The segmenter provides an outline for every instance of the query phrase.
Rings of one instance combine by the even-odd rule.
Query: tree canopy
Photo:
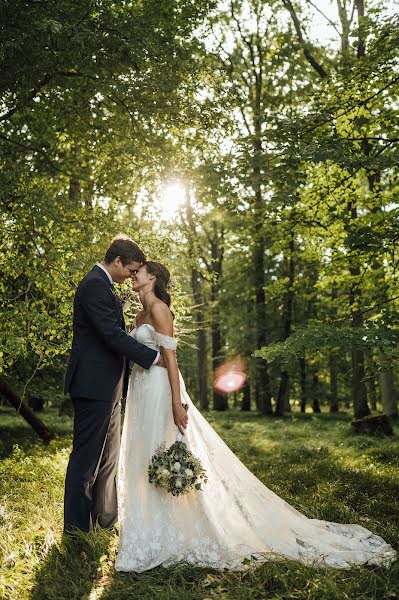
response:
[[[235,402],[268,414],[282,415],[296,405],[318,411],[326,403],[332,411],[351,406],[358,417],[380,408],[393,418],[397,415],[398,299],[397,289],[399,29],[392,2],[336,0],[329,14],[317,3],[286,0],[230,0],[218,3],[208,0],[128,1],[19,1],[2,3],[0,113],[0,265],[0,361],[1,376],[24,395],[52,378],[59,390],[51,394],[58,401],[71,338],[72,301],[76,284],[90,266],[102,257],[111,238],[121,230],[140,242],[148,254],[167,263],[173,274],[178,329],[182,340],[178,357],[191,393],[202,408],[226,409]],[[246,363],[247,385],[233,396],[214,389],[213,381],[219,367],[238,358]],[[174,210],[174,219],[165,218],[167,202]],[[312,28],[316,22],[325,27],[317,37]],[[120,293],[126,301],[132,300],[127,286]],[[180,202],[167,189],[182,190]]]

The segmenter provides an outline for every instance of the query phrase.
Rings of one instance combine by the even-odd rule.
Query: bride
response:
[[[162,264],[148,262],[141,266],[133,279],[133,290],[139,293],[143,309],[137,316],[135,330],[130,334],[144,344],[162,352],[168,369],[154,366],[148,371],[134,364],[131,376],[122,439],[119,469],[120,543],[115,570],[142,572],[160,565],[167,566],[183,561],[196,565],[216,568],[243,569],[250,559],[261,561],[284,557],[319,566],[346,568],[353,564],[389,565],[395,558],[396,552],[383,539],[359,525],[346,525],[307,518],[262,484],[240,461],[226,445],[196,408],[188,395],[176,361],[177,340],[173,336],[173,315],[170,310],[169,272]],[[157,488],[148,482],[148,465],[158,446],[164,441],[168,447],[176,440],[176,427],[184,434],[185,442],[194,455],[199,458],[207,473],[208,481],[203,491],[193,491],[175,498],[162,488]],[[189,422],[182,404],[188,404]]]

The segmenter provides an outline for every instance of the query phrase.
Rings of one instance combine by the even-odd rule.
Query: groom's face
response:
[[[117,257],[114,262],[114,271],[112,275],[113,279],[116,283],[123,283],[126,279],[131,278],[134,274],[140,267],[140,262],[133,261],[124,265],[123,264],[119,257]]]

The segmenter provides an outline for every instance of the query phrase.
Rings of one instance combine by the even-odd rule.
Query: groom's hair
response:
[[[146,258],[144,253],[137,243],[124,234],[118,234],[113,240],[105,255],[104,260],[105,264],[111,264],[119,256],[123,265],[124,266],[132,262],[136,262],[141,263],[145,262]]]

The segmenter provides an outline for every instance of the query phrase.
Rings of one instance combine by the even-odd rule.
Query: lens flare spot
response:
[[[215,373],[214,382],[214,388],[221,393],[232,393],[237,391],[242,388],[246,380],[245,363],[242,358],[228,360],[218,367]]]

